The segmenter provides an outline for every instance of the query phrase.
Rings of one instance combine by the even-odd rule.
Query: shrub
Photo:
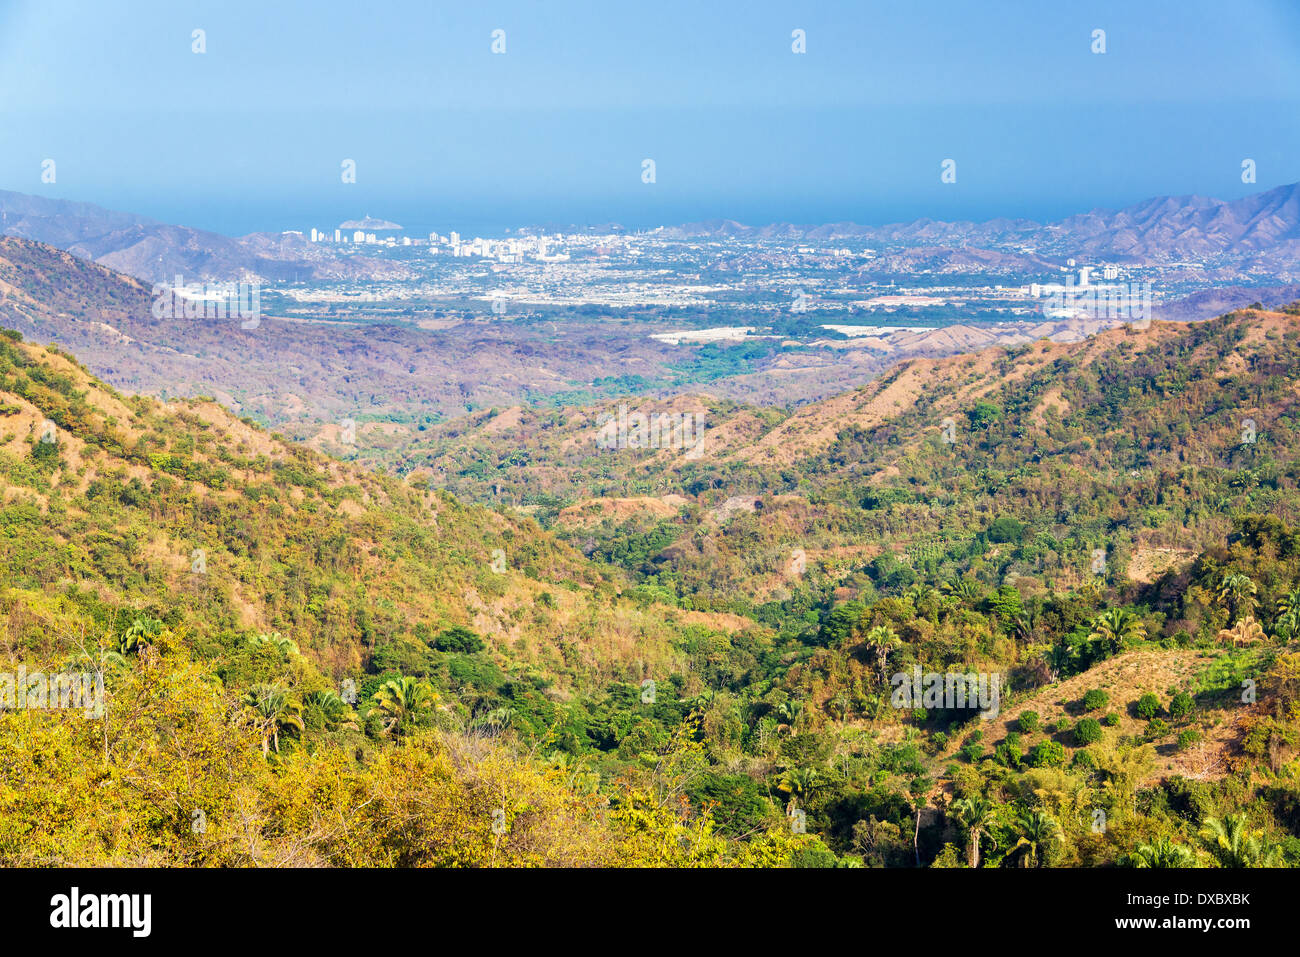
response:
[[[1010,516],[1000,516],[991,523],[987,531],[989,541],[995,543],[1003,543],[1020,542],[1024,535],[1024,527],[1021,522]]]
[[[1070,767],[1088,771],[1092,771],[1096,769],[1097,765],[1096,759],[1090,751],[1081,749],[1075,752]]]
[[[1054,730],[1058,733],[1064,733],[1070,730],[1070,723],[1069,719],[1065,717],[1062,717],[1054,723]]]
[[[1110,712],[1102,719],[1105,724],[1110,727],[1115,727],[1119,725],[1121,721],[1121,718],[1119,714],[1115,712]]]
[[[1074,739],[1079,746],[1085,746],[1099,741],[1102,736],[1102,728],[1100,722],[1093,718],[1084,718],[1079,721],[1074,730]]]
[[[1085,709],[1089,711],[1095,711],[1104,708],[1109,702],[1109,697],[1106,692],[1100,689],[1091,689],[1084,695],[1083,702]]]
[[[1179,733],[1177,740],[1177,747],[1181,750],[1185,749],[1196,743],[1200,738],[1199,733],[1194,729],[1188,728]]]
[[[1064,764],[1066,754],[1064,746],[1057,742],[1049,740],[1041,742],[1032,749],[1029,756],[1029,763],[1034,767],[1058,767]]]
[[[1135,708],[1138,715],[1143,718],[1149,720],[1153,718],[1159,713],[1160,709],[1159,700],[1155,694],[1148,692],[1140,697],[1135,704]]]
[[[1180,691],[1173,696],[1168,709],[1171,718],[1180,719],[1187,717],[1194,711],[1194,700],[1190,694],[1184,691]]]
[[[1005,741],[996,746],[994,753],[994,761],[1002,766],[1014,769],[1019,768],[1023,760],[1023,752],[1019,745]]]
[[[443,631],[432,640],[431,645],[436,651],[472,654],[482,650],[486,647],[482,639],[472,631],[461,626],[454,626]]]
[[[1040,726],[1040,717],[1037,712],[1030,710],[1022,711],[1018,718],[1018,726],[1021,732],[1033,734]]]
[[[983,758],[984,749],[978,744],[972,743],[964,746],[961,750],[962,755],[972,764],[979,762]]]
[[[1145,737],[1149,740],[1155,740],[1170,734],[1170,727],[1164,719],[1158,718],[1153,718],[1148,724],[1145,733]]]

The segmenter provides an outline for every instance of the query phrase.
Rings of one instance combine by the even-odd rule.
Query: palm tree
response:
[[[1089,640],[1098,643],[1104,653],[1111,654],[1118,652],[1126,640],[1135,640],[1146,636],[1146,630],[1140,618],[1132,612],[1125,609],[1110,608],[1096,616],[1092,622]]]
[[[887,660],[890,652],[902,646],[902,642],[894,631],[887,626],[875,626],[865,635],[863,640],[865,645],[874,650],[877,664],[881,677],[882,683],[888,684]]]
[[[1218,599],[1228,607],[1232,618],[1239,616],[1243,610],[1252,611],[1256,603],[1257,585],[1247,576],[1240,573],[1227,573],[1223,578],[1217,590]]]
[[[803,704],[793,699],[789,699],[778,706],[776,712],[778,719],[777,730],[779,734],[782,729],[792,732],[803,710]]]
[[[913,779],[910,784],[908,790],[912,800],[915,823],[914,827],[913,844],[916,866],[920,868],[919,839],[919,827],[922,813],[928,803],[933,785],[931,780],[928,776],[922,775]]]
[[[1274,626],[1275,632],[1280,636],[1288,639],[1295,636],[1300,629],[1300,589],[1295,589],[1277,600],[1276,609],[1278,614]]]
[[[923,583],[918,583],[909,587],[905,593],[905,597],[912,601],[913,607],[919,611],[923,605],[927,604],[932,598],[936,594],[936,590],[931,585]]]
[[[252,716],[254,725],[262,735],[263,756],[268,754],[273,742],[275,752],[279,752],[279,733],[282,728],[292,728],[301,733],[304,727],[301,715],[302,705],[286,690],[276,685],[262,684],[249,689],[243,701],[246,711]]]
[[[249,646],[255,649],[269,645],[275,647],[283,657],[300,654],[298,645],[290,639],[282,636],[277,632],[261,633],[249,639]]]
[[[1222,819],[1206,817],[1200,835],[1221,865],[1226,868],[1274,867],[1280,858],[1281,846],[1265,843],[1263,830],[1249,831],[1247,816],[1243,813],[1228,815]]]
[[[1039,867],[1039,850],[1047,850],[1053,840],[1063,840],[1063,834],[1057,821],[1041,809],[1032,811],[1024,811],[1016,818],[1021,835],[1013,849],[1024,847],[1028,849],[1027,859],[1030,867]]]
[[[411,677],[403,677],[385,682],[375,693],[372,699],[376,708],[385,718],[384,731],[398,735],[403,734],[410,723],[435,706],[438,696],[429,684]]]
[[[958,823],[966,829],[968,838],[968,862],[971,869],[979,867],[981,835],[988,834],[988,828],[993,819],[995,807],[987,798],[979,795],[959,799],[953,802],[952,808]]]
[[[797,806],[797,800],[801,797],[807,797],[821,786],[822,780],[821,775],[815,768],[788,768],[778,780],[778,788],[791,795],[791,808]]]
[[[498,732],[511,725],[517,713],[516,709],[508,707],[501,707],[483,713],[472,722],[472,726],[484,728]]]
[[[958,579],[945,583],[941,587],[943,592],[961,603],[972,606],[978,603],[982,597],[980,588],[976,583],[967,579]]]
[[[164,623],[160,620],[141,616],[135,619],[123,635],[120,642],[120,651],[124,655],[138,649],[140,643],[149,644],[165,631]]]
[[[1134,852],[1131,859],[1134,867],[1163,869],[1192,867],[1194,863],[1194,856],[1191,850],[1182,845],[1174,843],[1167,837],[1162,837],[1153,844],[1140,845]]]
[[[1063,635],[1048,650],[1046,655],[1051,681],[1059,680],[1062,674],[1074,660],[1078,650],[1078,646],[1076,642],[1070,640],[1069,636]]]
[[[357,725],[353,717],[351,709],[338,693],[332,690],[314,691],[306,697],[305,705],[317,708],[321,713],[327,728],[334,729],[343,728],[357,731]]]

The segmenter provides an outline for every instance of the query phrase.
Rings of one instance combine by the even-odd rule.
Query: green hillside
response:
[[[15,759],[0,775],[0,862],[122,864],[795,864],[803,866],[1292,865],[1300,862],[1300,797],[1295,750],[1300,703],[1300,530],[1295,409],[1300,318],[1247,312],[1200,325],[1114,331],[1076,345],[1043,344],[902,365],[866,389],[800,409],[772,410],[677,398],[674,410],[708,407],[705,454],[596,447],[597,409],[483,415],[434,431],[423,446],[361,448],[361,459],[405,474],[392,478],[286,442],[202,399],[162,403],[115,393],[61,352],[0,338],[0,636],[10,671],[103,671],[106,714],[4,706],[0,736]],[[899,700],[897,675],[971,673],[1000,683],[996,715],[938,699]]]

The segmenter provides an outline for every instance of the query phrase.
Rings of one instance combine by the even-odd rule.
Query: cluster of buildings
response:
[[[540,262],[566,262],[570,260],[570,254],[559,247],[563,240],[560,235],[553,238],[544,235],[519,237],[500,240],[492,240],[476,237],[472,240],[464,239],[454,231],[445,236],[431,232],[428,240],[431,254],[445,253],[453,257],[475,257],[494,260],[501,263],[518,263],[529,259]]]
[[[400,225],[368,218],[364,220],[345,223],[331,231],[312,228],[305,236],[313,243],[353,244],[390,247],[403,246],[428,246],[431,254],[444,254],[455,258],[474,257],[505,263],[519,263],[528,260],[540,262],[568,262],[571,256],[564,247],[565,237],[541,235],[502,239],[464,238],[455,230],[446,235],[432,232],[425,238],[381,234],[401,231]],[[289,230],[290,234],[305,235],[299,230]]]
[[[327,243],[332,242],[338,244],[348,243],[390,246],[410,246],[419,242],[408,237],[380,237],[377,233],[372,231],[368,232],[362,229],[348,230],[337,228],[333,230],[332,235],[326,231],[311,228],[309,235],[311,243]]]
[[[1031,298],[1050,297],[1060,294],[1071,288],[1080,289],[1088,288],[1092,283],[1092,275],[1098,267],[1085,266],[1077,267],[1078,277],[1077,283],[1072,275],[1068,275],[1063,283],[1030,283],[1028,291]],[[1119,267],[1114,265],[1102,265],[1100,268],[1103,282],[1111,282],[1119,278]],[[1069,259],[1064,270],[1074,270],[1077,262],[1073,259]]]

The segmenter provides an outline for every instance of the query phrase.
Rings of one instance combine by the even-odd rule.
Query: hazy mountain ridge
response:
[[[1151,198],[1119,210],[1099,209],[1045,224],[1023,219],[996,219],[985,222],[918,220],[875,227],[849,223],[814,225],[774,224],[753,227],[730,220],[717,220],[663,228],[660,235],[683,238],[818,239],[853,239],[871,242],[942,246],[1017,247],[1038,255],[1093,256],[1128,263],[1169,263],[1191,258],[1234,260],[1254,270],[1275,269],[1291,275],[1300,256],[1300,186],[1298,182],[1232,201],[1193,196]]]
[[[1091,257],[1123,263],[1159,265],[1198,260],[1246,274],[1272,275],[1289,282],[1300,259],[1300,186],[1298,182],[1228,202],[1194,195],[1154,197],[1118,210],[1097,209],[1045,224],[1025,219],[999,218],[983,222],[922,220],[876,226],[847,223],[800,225],[785,223],[751,226],[732,220],[714,220],[658,228],[650,233],[665,238],[835,241],[840,239],[929,248],[929,252],[911,251],[879,264],[883,269],[906,272],[928,267],[945,273],[944,260],[957,259],[969,267],[972,256],[993,268],[1031,270],[1052,265],[1043,258]],[[236,238],[105,209],[89,204],[0,191],[0,234],[42,241],[151,282],[169,281],[178,274],[196,280],[407,279],[416,274],[403,264],[340,253],[336,248],[307,242],[301,235],[256,233]]]
[[[145,217],[104,209],[96,205],[0,191],[0,234],[46,243],[145,281],[170,283],[179,275],[187,282],[214,281],[293,280],[367,277],[377,279],[410,278],[414,273],[400,264],[354,256],[344,256],[292,234],[256,234],[235,238],[199,229],[157,222]]]

